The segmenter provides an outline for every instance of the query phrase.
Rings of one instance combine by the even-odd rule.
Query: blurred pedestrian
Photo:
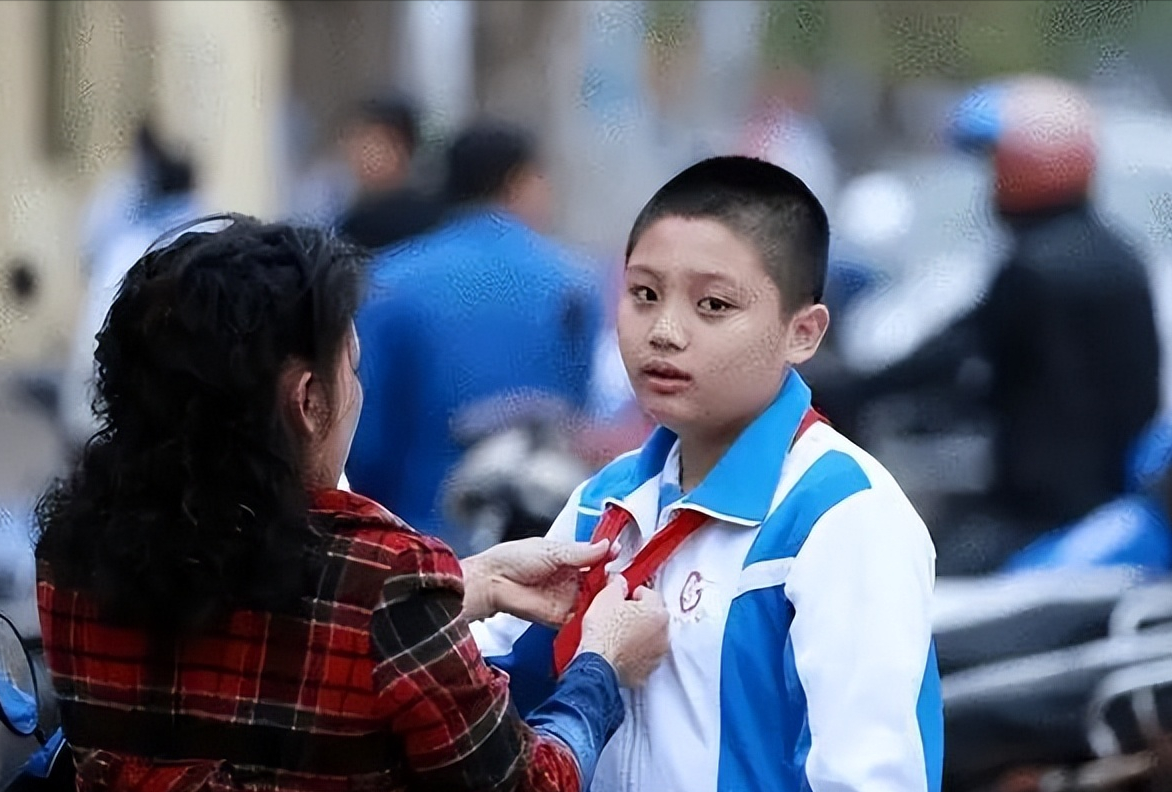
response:
[[[436,231],[387,252],[374,265],[371,300],[359,315],[358,330],[365,350],[361,375],[368,396],[346,471],[354,490],[381,501],[420,529],[441,537],[458,550],[467,550],[468,538],[445,524],[440,503],[441,486],[463,452],[452,426],[460,417],[494,402],[510,410],[527,398],[557,397],[576,410],[584,407],[601,315],[600,298],[593,276],[573,255],[541,234],[549,225],[552,197],[535,141],[527,132],[507,125],[487,122],[474,125],[459,135],[448,152],[445,197],[453,206],[453,217]]]
[[[356,184],[357,196],[338,221],[339,234],[350,241],[372,250],[380,249],[426,231],[439,222],[443,211],[440,201],[411,185],[412,165],[419,143],[418,112],[413,103],[401,95],[364,101],[355,108],[343,134],[343,153]]]
[[[61,389],[60,419],[68,444],[76,446],[87,440],[98,424],[91,408],[96,336],[125,273],[161,233],[201,214],[201,206],[197,191],[197,177],[194,163],[174,146],[164,142],[150,123],[144,121],[137,129],[130,168],[108,180],[92,201],[83,224],[83,261],[88,280]]]
[[[1093,112],[1088,101],[1076,87],[1053,78],[1023,77],[977,91],[958,107],[953,128],[957,143],[988,153],[992,162],[996,210],[1012,235],[1012,249],[980,305],[911,355],[855,389],[856,400],[931,383],[956,385],[963,369],[989,372],[982,397],[994,424],[994,479],[987,506],[976,523],[983,527],[938,536],[939,572],[962,574],[987,571],[1042,532],[1071,521],[1123,493],[1127,450],[1159,408],[1159,353],[1152,298],[1145,266],[1134,251],[1096,216],[1088,200],[1096,165]]]

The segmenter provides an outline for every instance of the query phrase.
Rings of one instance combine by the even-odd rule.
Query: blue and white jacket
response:
[[[826,424],[816,424],[792,443],[810,400],[810,390],[796,373],[791,373],[775,402],[746,429],[702,483],[686,496],[660,505],[661,493],[678,486],[678,438],[660,427],[640,450],[616,459],[578,489],[549,532],[552,538],[588,540],[606,502],[619,503],[636,518],[619,538],[623,549],[613,568],[622,569],[637,550],[682,505],[711,515],[712,521],[687,540],[659,571],[652,584],[665,598],[671,617],[671,651],[643,688],[624,692],[626,719],[600,757],[592,788],[595,792],[665,790],[696,792],[759,790],[763,792],[936,792],[940,789],[943,746],[942,700],[930,628],[935,553],[926,527],[889,473],[876,461]],[[552,691],[552,631],[506,615],[472,626],[484,656],[511,674],[515,702],[524,712]]]

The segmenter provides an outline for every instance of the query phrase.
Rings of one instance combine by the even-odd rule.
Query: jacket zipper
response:
[[[636,774],[638,766],[640,739],[640,718],[642,706],[642,690],[632,690],[630,694],[631,708],[631,718],[629,728],[629,739],[627,747],[627,754],[625,759],[623,792],[640,792],[640,788],[636,782]]]
[[[645,688],[647,683],[645,681],[644,686],[630,691],[631,710],[630,739],[626,760],[625,776],[626,780],[624,792],[643,792],[644,788],[642,781],[641,749],[647,741],[641,731],[641,723],[644,713]],[[662,568],[656,571],[649,583],[654,590],[662,590]]]

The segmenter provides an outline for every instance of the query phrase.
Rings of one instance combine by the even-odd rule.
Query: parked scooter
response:
[[[534,394],[526,397],[492,400],[461,413],[453,424],[453,433],[468,449],[444,486],[443,507],[448,521],[467,530],[471,552],[476,553],[504,541],[544,535],[576,486],[589,477],[591,470],[572,450],[573,411],[559,400]]]
[[[57,722],[55,701],[41,655],[40,640],[24,639],[13,622],[4,614],[0,614],[0,792],[67,792],[74,789],[74,773],[72,757]]]
[[[1014,555],[996,575],[983,578],[938,581],[934,629],[942,675],[946,715],[946,777],[956,789],[1081,790],[1172,789],[1172,631],[1172,418],[1158,420],[1139,440],[1129,463],[1129,493],[1097,509],[1083,519],[1047,534]]]

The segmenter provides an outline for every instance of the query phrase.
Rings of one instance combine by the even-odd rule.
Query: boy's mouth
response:
[[[684,388],[692,381],[692,376],[686,372],[671,364],[659,360],[642,366],[641,371],[653,391],[664,393],[674,393]]]

